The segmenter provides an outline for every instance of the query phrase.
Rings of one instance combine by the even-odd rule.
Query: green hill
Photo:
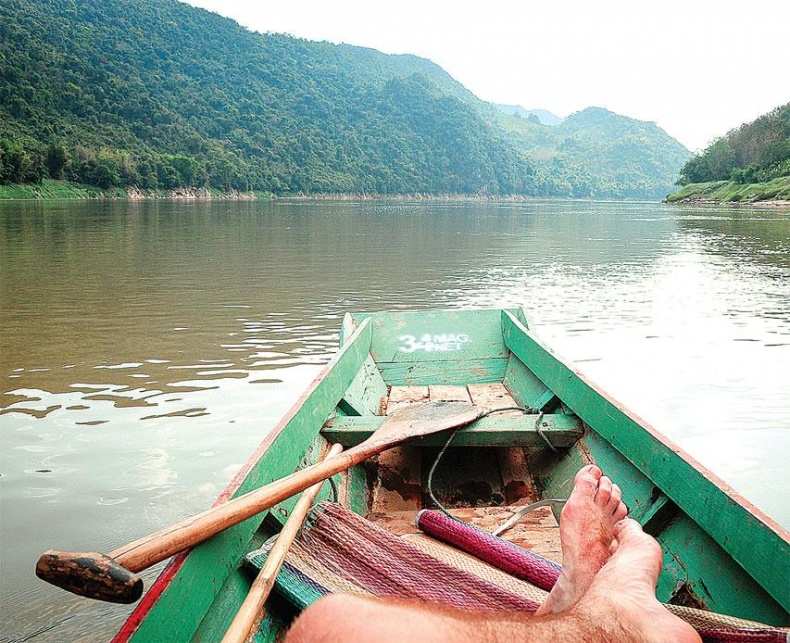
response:
[[[679,182],[684,188],[668,197],[669,201],[691,200],[742,201],[773,200],[790,200],[790,103],[775,109],[752,122],[741,125],[715,141],[703,151],[693,156],[681,169]]]
[[[512,119],[506,125],[516,146],[535,160],[538,166],[537,179],[541,191],[545,193],[567,193],[578,196],[661,199],[671,190],[678,170],[689,157],[689,151],[655,124],[620,116],[602,108],[591,107],[571,115],[555,126],[546,126],[533,119]]]
[[[253,33],[218,15],[171,0],[5,0],[0,5],[0,183],[36,183],[46,178],[63,179],[104,188],[137,186],[143,188],[209,187],[220,190],[262,190],[277,194],[343,192],[391,194],[430,193],[655,197],[686,158],[668,170],[663,131],[642,132],[636,122],[607,112],[608,126],[586,124],[573,131],[574,116],[552,129],[566,132],[541,146],[531,124],[479,100],[434,63],[414,56],[389,56],[370,49],[306,41],[283,35]]]

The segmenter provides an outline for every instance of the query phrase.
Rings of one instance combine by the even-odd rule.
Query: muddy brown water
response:
[[[0,641],[108,640],[129,609],[75,598],[34,578],[37,555],[48,548],[107,551],[209,506],[243,461],[336,349],[341,318],[346,310],[525,306],[541,337],[624,403],[651,422],[783,525],[790,526],[790,388],[790,214],[787,210],[576,201],[533,201],[521,203],[396,202],[2,202],[0,213]]]

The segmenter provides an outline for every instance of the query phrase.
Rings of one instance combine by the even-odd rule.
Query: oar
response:
[[[36,567],[36,574],[44,580],[78,595],[117,603],[132,603],[142,595],[143,581],[136,573],[153,565],[265,510],[316,483],[352,467],[370,457],[410,440],[467,424],[480,417],[480,410],[471,404],[456,402],[438,402],[403,407],[387,418],[368,439],[336,457],[320,462],[256,490],[222,504],[112,551],[109,555],[92,552],[76,553],[50,550],[41,555]]]
[[[249,590],[248,594],[223,638],[221,643],[243,643],[249,640],[250,635],[257,629],[263,617],[263,607],[274,585],[275,579],[300,528],[322,486],[323,480],[305,490],[293,509],[287,521],[278,535],[275,543],[269,552],[266,561]],[[328,453],[326,459],[333,457],[342,451],[342,445],[334,444]]]

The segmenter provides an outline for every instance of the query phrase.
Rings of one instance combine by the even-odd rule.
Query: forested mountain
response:
[[[104,188],[115,186],[170,189],[187,186],[270,191],[276,194],[331,192],[501,194],[653,197],[663,195],[689,153],[657,128],[608,113],[604,127],[583,112],[552,128],[507,115],[479,100],[432,62],[412,56],[390,56],[368,49],[307,41],[283,35],[252,33],[230,20],[173,0],[3,0],[0,4],[0,183],[36,182],[47,177],[67,179]]]
[[[517,148],[534,159],[538,166],[537,179],[541,193],[603,196],[619,198],[650,198],[661,199],[672,190],[678,170],[689,156],[689,151],[655,124],[620,116],[604,109],[591,107],[571,115],[554,126],[543,125],[532,119],[513,119],[507,123],[510,139]]]
[[[690,159],[681,170],[681,184],[731,180],[740,184],[764,182],[781,177],[790,176],[790,103],[773,110],[750,123],[744,124],[716,140],[707,148]]]

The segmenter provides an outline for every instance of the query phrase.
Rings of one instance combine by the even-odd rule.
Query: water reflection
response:
[[[104,622],[103,641],[126,612],[71,597],[34,579],[31,571],[38,554],[47,548],[107,550],[205,508],[337,347],[339,323],[346,310],[525,306],[543,338],[779,520],[790,525],[786,460],[790,436],[785,382],[790,378],[790,216],[774,211],[669,208],[660,205],[538,201],[525,203],[17,203],[0,205],[0,330],[3,340],[0,370],[0,472],[2,483],[2,569],[0,629],[18,638],[41,631],[36,640],[89,639],[97,621]]]

